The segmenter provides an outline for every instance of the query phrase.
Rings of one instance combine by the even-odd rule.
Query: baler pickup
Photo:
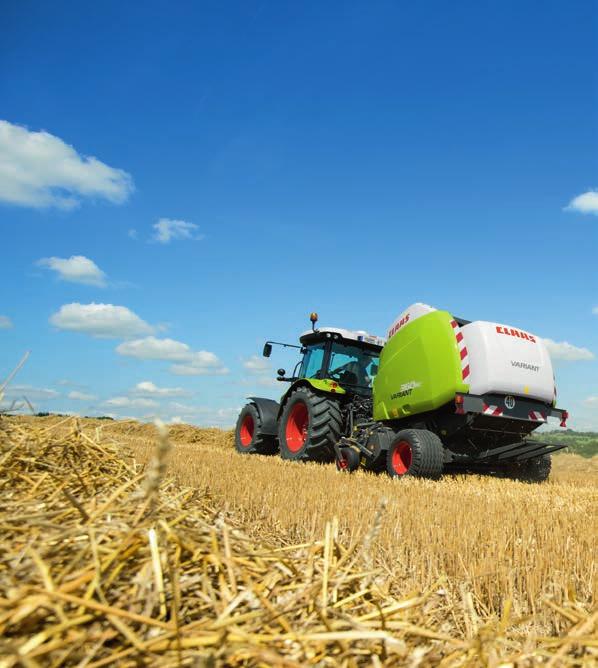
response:
[[[510,460],[521,461],[549,454],[568,447],[564,444],[557,444],[537,441],[535,440],[525,440],[518,443],[511,444],[481,452],[473,457],[474,463],[490,463]]]

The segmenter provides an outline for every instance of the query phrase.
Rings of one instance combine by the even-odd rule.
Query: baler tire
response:
[[[235,447],[237,451],[242,454],[257,454],[270,455],[276,453],[278,449],[276,436],[262,433],[262,420],[256,405],[253,403],[248,403],[243,407],[237,421],[235,431]]]
[[[508,477],[522,482],[533,483],[542,483],[547,481],[550,475],[552,463],[551,454],[546,454],[531,458],[514,465],[508,472]]]
[[[341,447],[339,450],[342,458],[340,461],[337,457],[335,461],[336,467],[339,472],[343,472],[350,473],[358,469],[360,464],[360,455],[356,450],[350,447]]]
[[[388,474],[392,477],[399,477],[410,476],[433,479],[440,479],[443,469],[444,449],[441,441],[437,435],[430,431],[418,429],[406,429],[397,433],[388,448],[386,460],[386,467]]]
[[[283,459],[329,462],[334,459],[334,444],[340,439],[343,429],[343,419],[341,409],[338,402],[324,394],[318,393],[308,387],[300,386],[288,396],[283,408],[279,421],[278,439],[280,447],[280,454]]]

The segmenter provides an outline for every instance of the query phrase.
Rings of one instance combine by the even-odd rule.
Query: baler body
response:
[[[523,436],[547,421],[550,416],[565,421],[567,412],[556,409],[556,390],[552,365],[548,351],[542,339],[528,332],[503,324],[481,321],[468,322],[456,318],[447,311],[437,310],[425,304],[414,304],[404,311],[389,328],[387,341],[381,352],[379,370],[373,385],[373,419],[387,422],[413,419],[424,414],[442,425],[443,439],[458,449],[469,448],[473,443],[483,447],[488,441],[488,434],[503,444]],[[464,419],[452,419],[455,414]]]
[[[373,385],[373,419],[378,420],[394,420],[437,409],[453,400],[458,392],[469,392],[469,385],[464,382],[460,355],[453,326],[454,318],[446,311],[434,310],[415,318],[411,317],[399,330],[390,337],[381,352],[379,370]]]

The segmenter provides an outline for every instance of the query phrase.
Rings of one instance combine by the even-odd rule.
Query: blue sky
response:
[[[598,428],[598,197],[597,10],[594,2],[332,3],[242,2],[49,3],[5,1],[0,60],[0,280],[0,377],[5,376],[28,349],[32,355],[13,383],[13,395],[26,394],[39,410],[173,418],[204,424],[231,425],[247,394],[278,395],[281,389],[259,355],[264,339],[295,341],[311,310],[319,310],[322,323],[383,333],[399,312],[413,301],[424,301],[467,318],[506,322],[551,339],[561,405],[570,410],[577,428]],[[290,357],[276,352],[271,366],[290,366]]]

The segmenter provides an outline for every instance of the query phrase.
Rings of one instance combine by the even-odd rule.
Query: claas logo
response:
[[[521,338],[529,341],[536,344],[536,340],[534,336],[513,328],[509,328],[502,326],[496,325],[496,333]]]
[[[409,312],[397,323],[389,330],[388,335],[389,338],[393,336],[397,331],[409,321],[410,316]]]

